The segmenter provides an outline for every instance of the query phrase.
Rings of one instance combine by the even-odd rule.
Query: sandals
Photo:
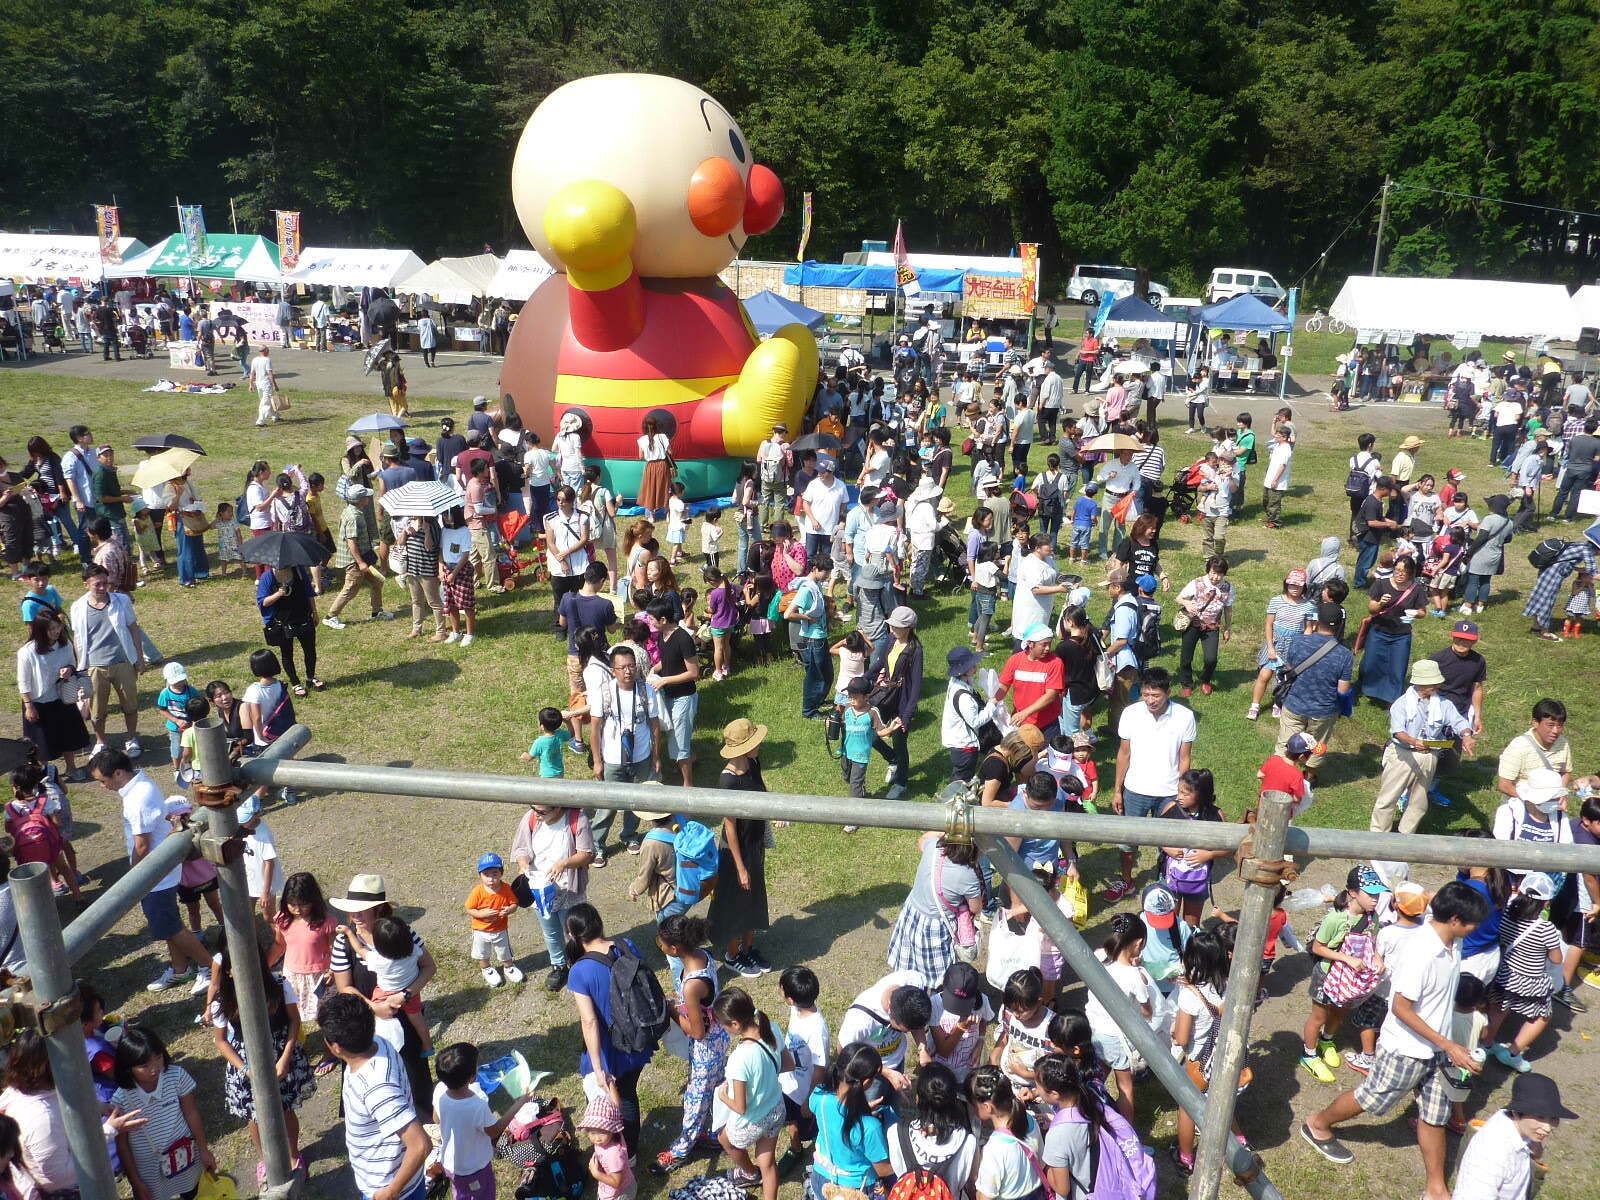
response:
[[[681,1157],[673,1155],[669,1149],[659,1153],[647,1168],[651,1174],[660,1177],[665,1176],[690,1162],[690,1157]]]
[[[336,1069],[340,1064],[339,1060],[332,1057],[328,1057],[319,1062],[314,1069],[314,1076],[318,1078],[322,1078]]]
[[[312,689],[319,691],[324,690],[327,686],[325,682],[319,678],[312,678],[308,681]]]
[[[297,683],[292,686],[293,695],[300,697],[304,697],[308,694],[307,689],[304,684]]]

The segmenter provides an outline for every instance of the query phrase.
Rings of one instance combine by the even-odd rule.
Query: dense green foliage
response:
[[[1484,203],[1445,191],[1587,210],[1600,190],[1600,41],[1597,0],[965,0],[584,0],[301,0],[297,4],[19,0],[0,35],[0,71],[10,84],[10,119],[0,145],[0,227],[88,229],[91,203],[119,199],[128,231],[153,239],[171,230],[173,196],[206,204],[211,224],[224,229],[231,196],[243,229],[268,231],[272,207],[302,208],[311,243],[408,245],[427,256],[523,242],[509,203],[508,170],[521,125],[542,96],[567,79],[606,70],[653,70],[699,81],[729,106],[791,193],[817,193],[812,255],[830,258],[904,219],[911,247],[1002,251],[1021,237],[1046,243],[1048,289],[1059,265],[1080,258],[1135,262],[1187,289],[1220,260],[1244,260],[1324,291],[1367,261],[1383,175],[1396,177],[1387,267],[1402,272],[1502,274],[1576,281],[1593,277],[1600,220]],[[798,204],[750,253],[782,258],[794,252]]]

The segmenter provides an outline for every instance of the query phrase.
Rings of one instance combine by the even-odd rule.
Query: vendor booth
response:
[[[501,260],[490,253],[466,257],[442,258],[421,269],[395,288],[397,295],[428,296],[440,304],[470,305],[474,299],[487,296],[501,266]]]
[[[145,252],[125,261],[117,270],[118,277],[183,278],[278,285],[282,279],[278,246],[260,235],[208,234],[202,257],[192,261],[188,241],[182,233],[175,233]]]
[[[0,233],[0,278],[26,284],[74,283],[93,284],[104,278],[123,278],[127,273],[122,264],[102,264],[99,239],[93,236],[13,234]],[[124,262],[145,252],[147,248],[142,242],[130,237],[119,238],[120,257]]]
[[[544,280],[556,272],[535,250],[511,249],[505,256],[489,285],[487,294],[491,297],[519,303],[527,300]]]
[[[1290,319],[1251,293],[1200,309],[1198,323],[1190,329],[1203,331],[1203,339],[1190,336],[1190,374],[1200,354],[1212,371],[1213,389],[1243,388],[1253,392],[1278,390],[1280,371],[1285,370],[1277,350],[1277,336],[1290,332],[1292,325]],[[1254,345],[1249,337],[1255,334]]]
[[[337,287],[354,290],[370,287],[392,290],[424,268],[424,262],[410,250],[321,247],[306,247],[302,250],[297,267],[283,277],[286,284],[313,287]]]

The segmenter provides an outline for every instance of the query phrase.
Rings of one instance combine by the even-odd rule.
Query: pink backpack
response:
[[[37,795],[25,811],[18,811],[16,800],[8,804],[6,812],[6,829],[15,842],[13,857],[17,863],[37,862],[51,865],[62,851],[61,837],[55,824],[46,813],[47,796]]]

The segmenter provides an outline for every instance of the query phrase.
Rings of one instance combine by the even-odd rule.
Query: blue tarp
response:
[[[783,280],[786,284],[816,287],[857,288],[871,291],[892,292],[897,287],[894,267],[807,262],[786,267]],[[961,270],[940,268],[918,268],[916,272],[923,291],[960,294],[963,290],[964,274]]]
[[[784,325],[798,323],[809,329],[815,329],[826,319],[823,313],[798,302],[786,299],[769,290],[764,290],[744,301],[745,310],[760,336],[769,336]]]
[[[1254,295],[1246,294],[1199,310],[1201,322],[1210,329],[1234,331],[1258,331],[1274,333],[1288,332],[1292,326],[1289,319]]]

